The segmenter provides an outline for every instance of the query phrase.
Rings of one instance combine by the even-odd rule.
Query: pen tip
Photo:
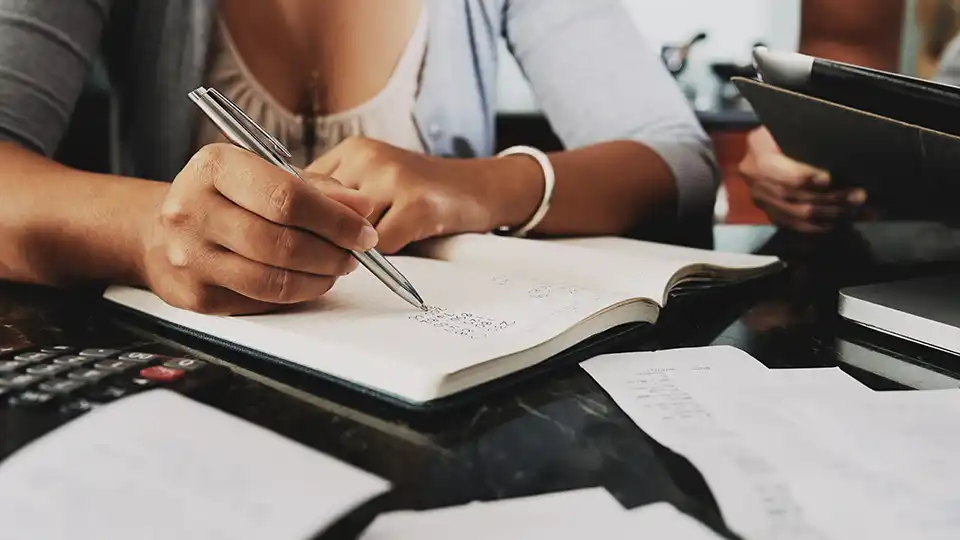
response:
[[[425,304],[421,296],[416,291],[411,288],[410,293],[415,298],[417,305],[420,309],[424,311],[428,311],[429,307]]]

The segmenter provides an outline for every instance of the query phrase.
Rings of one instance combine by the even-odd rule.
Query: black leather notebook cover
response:
[[[830,171],[835,186],[861,186],[868,190],[870,203],[882,211],[885,217],[892,219],[937,219],[953,221],[957,213],[954,209],[960,199],[960,137],[913,122],[932,117],[944,95],[939,95],[919,106],[923,99],[913,91],[911,99],[895,99],[889,91],[865,92],[869,85],[863,81],[846,89],[836,87],[828,99],[780,88],[752,79],[734,77],[733,81],[787,156]],[[941,121],[952,119],[958,109],[940,103]],[[954,131],[960,132],[959,123]]]

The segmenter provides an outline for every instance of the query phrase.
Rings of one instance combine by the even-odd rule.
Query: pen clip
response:
[[[209,99],[219,106],[223,111],[231,117],[251,135],[257,138],[263,146],[274,151],[284,158],[289,159],[293,157],[281,142],[268,132],[252,119],[240,108],[214,88],[206,88],[200,87],[191,94]]]
[[[282,156],[288,159],[292,157],[289,150],[275,137],[257,123],[231,101],[215,88],[207,88],[207,94],[215,101],[227,110],[234,118],[255,135],[260,135],[260,141],[267,144],[264,146],[270,146]]]

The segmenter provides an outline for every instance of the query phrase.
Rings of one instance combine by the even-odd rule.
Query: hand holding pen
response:
[[[341,186],[338,182],[317,176],[308,176],[308,184],[249,152],[228,143],[205,146],[195,154],[171,184],[148,183],[157,211],[144,216],[137,264],[139,278],[170,305],[199,312],[226,315],[258,313],[276,310],[278,306],[316,299],[332,287],[337,279],[360,266],[350,250],[367,251],[378,242],[377,234],[363,216],[372,211],[372,203],[356,191]]]
[[[315,299],[331,288],[336,280],[359,266],[346,249],[367,249],[378,241],[362,214],[371,206],[364,197],[333,182],[320,180],[310,187],[250,153],[228,144],[208,145],[196,153],[169,186],[157,182],[157,188],[165,190],[155,217],[149,218],[142,266],[147,285],[170,305],[199,312],[226,315],[257,313],[275,310],[277,306]]]
[[[268,276],[280,283],[278,292],[282,304],[307,300],[285,290],[292,280],[308,281],[319,277],[333,278],[355,267],[355,262],[339,263],[348,253],[398,296],[417,308],[425,309],[422,299],[412,285],[392,264],[373,248],[377,241],[376,231],[363,217],[372,212],[372,206],[358,193],[330,180],[315,186],[305,180],[287,161],[290,155],[280,142],[264,130],[224,96],[212,89],[198,88],[188,96],[242,153],[250,170],[234,171],[234,175],[223,175],[216,162],[206,165],[206,169],[214,169],[216,191],[231,202],[261,218],[256,230],[235,229],[229,234],[233,239],[231,245],[220,245],[237,255],[267,265]],[[312,274],[310,267],[319,265],[339,270],[334,274]],[[243,202],[227,194],[245,188],[253,191]],[[328,257],[331,243],[346,250],[339,256]],[[266,245],[258,234],[266,234],[275,240],[272,245]],[[235,151],[218,147],[217,152],[235,156]],[[318,244],[327,246],[325,250],[316,249]],[[250,159],[258,161],[256,167],[249,163]],[[322,293],[333,284],[331,279]],[[248,217],[239,212],[237,218]]]

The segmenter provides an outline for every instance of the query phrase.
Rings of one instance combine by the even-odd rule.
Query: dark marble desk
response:
[[[393,481],[395,490],[339,523],[327,536],[348,538],[375,513],[386,508],[426,508],[487,499],[506,498],[602,484],[628,507],[665,499],[728,535],[703,479],[688,462],[647,438],[578,366],[561,366],[456,413],[425,419],[379,410],[354,395],[325,383],[312,383],[286,372],[268,371],[225,351],[188,349],[182,353],[229,363],[240,373],[214,404]],[[838,365],[876,389],[903,388],[901,384],[843,362],[851,344],[857,347],[860,367],[869,366],[871,355],[880,360],[904,360],[947,375],[960,364],[957,358],[882,340],[839,322],[835,310],[838,287],[935,272],[960,271],[960,233],[940,226],[920,224],[875,224],[829,238],[811,239],[780,233],[764,227],[720,226],[714,232],[718,249],[778,254],[791,265],[783,274],[757,284],[669,304],[663,315],[666,324],[656,334],[622,344],[619,350],[724,344],[740,347],[771,367]],[[0,285],[0,343],[71,343],[107,346],[146,340],[161,349],[182,347],[169,338],[120,327],[100,306],[95,295],[69,294],[31,287]],[[178,343],[193,344],[175,336]]]

